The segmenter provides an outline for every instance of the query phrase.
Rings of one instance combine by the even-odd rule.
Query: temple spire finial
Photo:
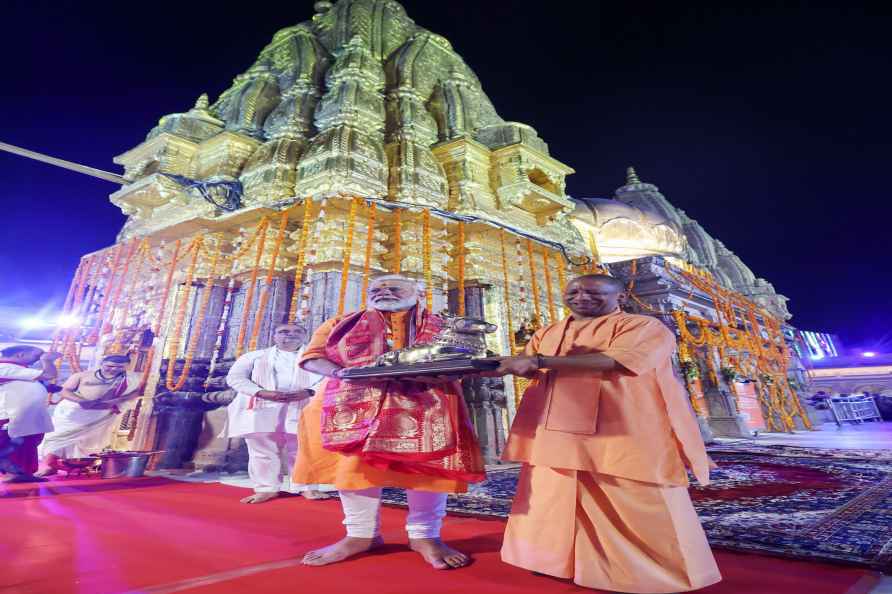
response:
[[[193,109],[200,110],[207,110],[209,106],[209,99],[207,94],[203,92],[197,99]]]
[[[626,185],[638,184],[642,183],[636,172],[633,166],[628,166],[626,172]]]

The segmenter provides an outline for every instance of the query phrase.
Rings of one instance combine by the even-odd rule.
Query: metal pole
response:
[[[0,150],[28,158],[87,175],[108,181],[121,185],[127,185],[128,183],[125,178],[119,175],[46,155],[11,145],[6,143],[0,142]]]

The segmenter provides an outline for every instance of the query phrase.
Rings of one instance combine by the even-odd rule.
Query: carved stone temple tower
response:
[[[628,263],[644,256],[667,270],[678,266],[676,285],[726,283],[723,289],[770,300],[774,294],[752,276],[731,274],[742,266],[717,243],[698,245],[701,227],[670,206],[655,187],[632,179],[610,200],[574,200],[565,194],[565,178],[574,171],[550,155],[549,147],[530,125],[502,120],[474,73],[446,39],[412,22],[401,5],[391,0],[317,1],[312,19],[278,31],[256,59],[212,104],[203,93],[190,110],[162,117],[143,142],[114,160],[124,166],[127,183],[109,197],[128,217],[115,245],[82,258],[65,307],[84,319],[84,327],[61,332],[58,339],[74,366],[82,345],[95,345],[97,353],[131,351],[145,379],[144,397],[127,413],[111,441],[117,449],[165,449],[160,466],[237,467],[244,462],[240,444],[216,438],[230,394],[221,381],[234,356],[269,344],[272,324],[295,319],[312,330],[331,315],[360,308],[370,275],[397,271],[424,281],[428,308],[484,318],[500,326],[488,347],[503,355],[520,348],[529,328],[561,318],[560,292],[571,274],[607,268],[636,282]],[[523,382],[487,379],[466,382],[466,396],[487,458],[497,460]],[[740,333],[757,333],[763,349],[781,350],[783,341],[760,316],[756,326],[726,316],[721,323]],[[718,280],[696,275],[689,263],[725,273]],[[701,289],[702,309],[715,312],[718,296]],[[673,322],[669,300],[657,312]],[[709,414],[700,412],[708,432]]]

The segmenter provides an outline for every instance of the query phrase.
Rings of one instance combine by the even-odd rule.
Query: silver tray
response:
[[[475,358],[457,358],[439,361],[385,366],[373,366],[346,368],[340,372],[339,377],[346,380],[357,379],[396,379],[417,376],[457,375],[475,374],[482,371],[493,370],[499,366],[499,359]]]

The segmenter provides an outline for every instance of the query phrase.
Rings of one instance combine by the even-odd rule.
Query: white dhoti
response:
[[[380,535],[380,512],[382,488],[374,487],[360,490],[340,490],[340,497],[345,519],[343,523],[346,528],[347,536],[357,538],[373,538]],[[410,539],[439,538],[443,518],[446,514],[447,493],[422,491],[407,489],[408,514],[405,528]]]
[[[82,458],[100,452],[109,445],[109,435],[118,417],[116,413],[109,409],[86,409],[74,402],[64,400],[56,406],[52,416],[54,430],[45,436],[39,448],[39,454],[41,458],[51,454],[64,458]]]
[[[244,354],[234,363],[227,376],[227,384],[238,392],[229,406],[227,424],[222,435],[230,438],[243,437],[249,453],[248,471],[255,493],[282,492],[296,493],[307,491],[335,491],[334,486],[313,484],[292,484],[290,476],[295,461],[298,445],[297,437],[298,421],[307,400],[285,403],[253,398],[259,390],[293,391],[308,388],[316,384],[320,378],[298,367],[301,352],[283,352],[273,347]]]
[[[277,492],[299,493],[305,491],[333,491],[334,487],[330,485],[306,484],[292,484],[290,477],[297,453],[297,438],[294,433],[276,432],[254,433],[243,435],[249,453],[248,474],[253,483],[254,491],[258,493]]]

